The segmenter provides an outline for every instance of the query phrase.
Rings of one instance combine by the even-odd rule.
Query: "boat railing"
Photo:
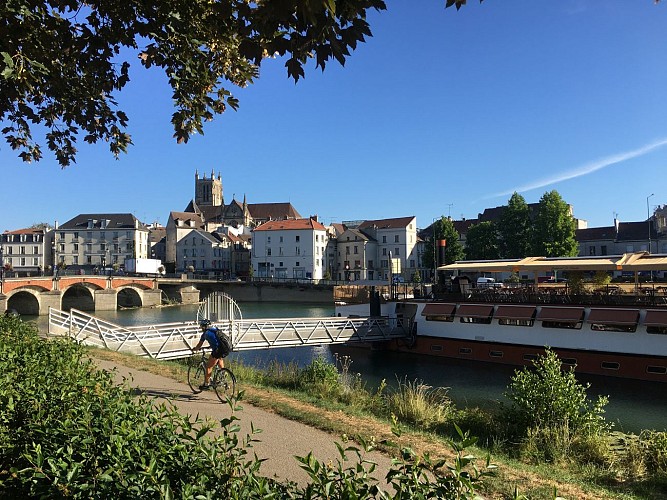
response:
[[[642,286],[630,292],[617,285],[612,284],[602,286],[588,288],[582,293],[572,293],[568,286],[532,287],[475,288],[469,289],[458,295],[458,300],[465,300],[473,302],[511,303],[578,304],[629,306],[667,307],[667,286]],[[455,298],[450,295],[447,300]]]

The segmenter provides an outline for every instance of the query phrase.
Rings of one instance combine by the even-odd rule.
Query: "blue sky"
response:
[[[291,202],[303,216],[318,215],[323,223],[417,215],[419,228],[428,226],[436,216],[475,218],[484,208],[503,205],[517,189],[529,203],[538,201],[545,191],[556,189],[590,227],[612,224],[615,213],[621,221],[646,220],[648,195],[651,208],[667,202],[663,179],[667,158],[667,59],[666,3],[655,4],[650,0],[563,0],[556,2],[523,0],[472,2],[461,10],[445,9],[443,0],[388,1],[388,11],[369,15],[374,36],[354,52],[344,68],[332,62],[323,74],[311,64],[298,85],[288,79],[282,60],[266,60],[256,83],[245,89],[233,89],[241,108],[218,117],[186,145],[177,145],[172,137],[170,91],[161,73],[134,65],[130,84],[117,96],[129,116],[134,145],[116,162],[103,144],[89,146],[81,143],[77,164],[62,170],[50,154],[37,164],[23,164],[3,141],[0,148],[2,170],[0,230],[23,228],[37,222],[65,222],[79,213],[131,212],[144,221],[166,223],[170,210],[182,211],[194,194],[194,172],[222,174],[225,202],[247,196],[248,203]]]

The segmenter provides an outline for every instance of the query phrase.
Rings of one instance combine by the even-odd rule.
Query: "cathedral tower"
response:
[[[206,174],[201,178],[200,178],[197,170],[195,174],[195,202],[199,207],[208,206],[222,206],[224,203],[222,182],[220,173],[218,173],[217,179],[212,169],[210,178],[206,178]]]

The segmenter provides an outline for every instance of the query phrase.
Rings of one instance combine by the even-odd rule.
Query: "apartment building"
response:
[[[147,226],[142,223],[131,213],[120,213],[118,214],[80,214],[54,229],[54,239],[52,247],[52,253],[53,265],[70,267],[89,270],[99,267],[123,266],[125,259],[136,258],[148,258],[150,254],[149,231]]]
[[[300,219],[269,221],[255,228],[252,232],[252,243],[251,260],[254,276],[259,277],[286,279],[322,279],[326,266],[327,229],[313,217],[306,219]]]
[[[51,265],[50,252],[51,247],[48,241],[49,229],[26,228],[12,231],[5,231],[0,236],[0,273],[6,276],[37,276],[49,271]]]

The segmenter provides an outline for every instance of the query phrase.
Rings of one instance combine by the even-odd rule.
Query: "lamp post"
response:
[[[653,193],[646,197],[647,214],[648,232],[648,252],[650,255],[651,251],[651,221],[649,204],[649,200],[653,195],[654,197],[654,193]]]

